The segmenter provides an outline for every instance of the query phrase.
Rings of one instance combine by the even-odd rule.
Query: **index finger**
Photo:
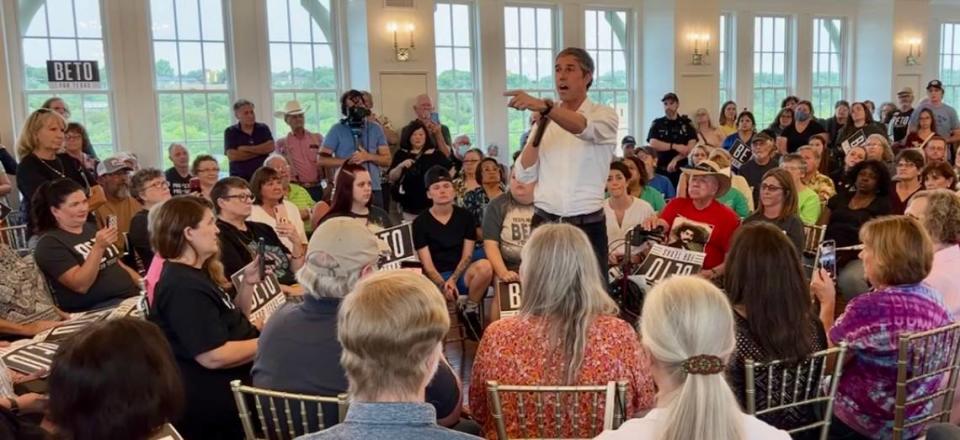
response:
[[[507,96],[512,97],[517,96],[525,92],[522,90],[510,90],[503,93],[503,96]]]

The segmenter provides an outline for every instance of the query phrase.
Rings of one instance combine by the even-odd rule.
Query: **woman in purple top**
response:
[[[827,273],[822,270],[815,274],[810,288],[821,304],[821,319],[827,329],[831,344],[846,341],[849,353],[837,391],[830,439],[888,439],[892,434],[896,388],[898,340],[901,335],[925,331],[951,324],[951,317],[943,305],[941,295],[922,282],[931,270],[933,258],[933,244],[916,219],[904,216],[887,216],[868,221],[859,231],[864,247],[859,257],[863,262],[866,277],[874,289],[851,300],[842,315],[833,324],[835,291]],[[908,390],[908,401],[930,393],[945,378],[934,376]],[[932,405],[907,406],[906,416],[907,422],[929,415]],[[905,431],[905,438],[914,438],[922,431],[923,425]]]

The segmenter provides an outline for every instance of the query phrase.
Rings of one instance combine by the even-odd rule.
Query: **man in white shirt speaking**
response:
[[[603,201],[606,180],[617,143],[619,120],[614,108],[591,101],[586,94],[593,81],[594,62],[585,50],[578,48],[566,48],[555,57],[555,84],[558,101],[534,97],[521,90],[509,91],[504,95],[511,97],[508,107],[539,112],[541,117],[534,128],[515,166],[516,179],[527,184],[538,180],[534,196],[535,213],[531,226],[552,222],[568,223],[584,230],[592,245],[605,280],[608,248]]]

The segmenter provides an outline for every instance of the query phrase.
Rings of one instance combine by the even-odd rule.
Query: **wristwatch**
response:
[[[546,106],[545,110],[540,111],[541,116],[543,117],[548,116],[548,115],[552,110],[554,104],[552,100],[548,98],[547,98],[543,100]]]

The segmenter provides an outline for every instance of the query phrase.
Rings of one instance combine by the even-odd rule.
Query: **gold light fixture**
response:
[[[922,42],[922,39],[918,37],[908,38],[907,42],[909,49],[908,54],[906,58],[906,65],[910,66],[914,66],[919,64],[919,58],[921,55],[921,51],[920,47]]]
[[[696,33],[692,33],[687,36],[693,43],[692,61],[690,62],[694,65],[704,65],[704,58],[710,55],[710,36],[707,32],[702,34]]]
[[[406,23],[403,27],[409,34],[409,46],[405,47],[400,47],[398,41],[398,36],[397,34],[400,27],[397,22],[390,22],[387,26],[387,30],[393,33],[393,43],[396,60],[399,61],[404,62],[409,60],[411,52],[415,47],[414,40],[414,32],[415,28],[414,24],[410,22]]]

